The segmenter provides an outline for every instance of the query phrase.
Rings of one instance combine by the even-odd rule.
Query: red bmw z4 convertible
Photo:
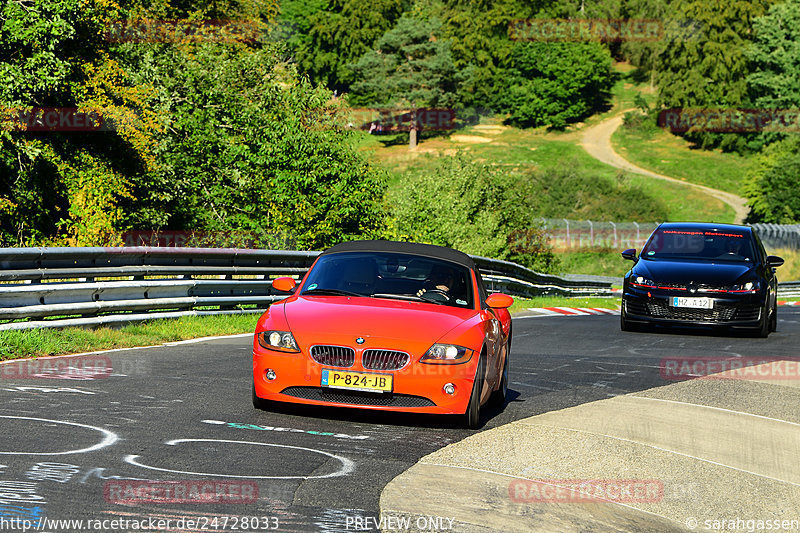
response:
[[[293,294],[284,300],[271,305],[258,321],[253,345],[253,405],[264,410],[271,401],[460,416],[467,427],[479,428],[481,407],[488,402],[504,405],[507,389],[512,327],[508,308],[514,300],[501,292],[489,295],[472,258],[456,250],[432,245],[386,241],[357,241],[338,244],[320,254],[298,286],[292,277],[274,279],[273,288]]]

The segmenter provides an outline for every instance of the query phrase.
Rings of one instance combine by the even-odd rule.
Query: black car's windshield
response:
[[[467,308],[473,306],[473,293],[469,268],[443,260],[408,254],[384,252],[344,252],[322,256],[311,271],[303,288],[302,295],[353,295],[425,302]]]
[[[658,229],[653,234],[642,251],[641,256],[644,259],[713,260],[718,261],[751,262],[755,260],[754,249],[750,235],[742,232],[727,230],[716,231],[691,229]]]

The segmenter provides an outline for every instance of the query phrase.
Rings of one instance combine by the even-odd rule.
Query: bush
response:
[[[666,219],[668,214],[667,208],[658,200],[649,196],[640,188],[629,183],[626,175],[621,171],[615,180],[576,170],[580,167],[578,163],[566,161],[560,166],[533,172],[527,175],[527,193],[533,197],[527,203],[535,206],[535,216],[549,218],[575,218],[593,220],[604,220],[646,222]]]
[[[770,145],[754,160],[745,180],[745,192],[751,211],[747,221],[785,224],[800,223],[800,185],[797,180],[800,175],[800,138],[791,137]]]
[[[443,157],[434,171],[416,177],[407,185],[394,193],[390,199],[397,232],[400,238],[456,248],[466,253],[518,262],[529,267],[547,271],[557,268],[557,262],[538,229],[531,224],[530,206],[525,203],[530,197],[520,187],[520,175],[506,173],[490,166],[470,161],[461,154],[453,157]]]
[[[507,123],[524,127],[548,126],[558,129],[565,127],[568,123],[582,119],[606,104],[616,77],[612,69],[612,60],[608,49],[598,43],[576,43],[520,42],[515,45],[511,58],[511,69],[503,75],[502,83],[507,86],[498,102],[498,108],[510,113]]]

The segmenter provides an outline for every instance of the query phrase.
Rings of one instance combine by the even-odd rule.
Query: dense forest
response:
[[[413,239],[458,247],[469,252],[517,260],[546,270],[549,257],[537,229],[528,222],[541,210],[542,175],[520,189],[503,170],[458,156],[441,164],[437,173],[414,183],[402,198],[388,198],[385,173],[359,147],[359,111],[368,108],[410,113],[423,109],[452,109],[456,126],[491,115],[514,127],[562,129],[608,108],[610,91],[617,78],[614,61],[627,61],[657,89],[656,106],[643,106],[653,124],[664,108],[800,109],[800,1],[609,0],[572,2],[499,0],[351,0],[213,1],[5,0],[0,15],[0,245],[120,245],[122,232],[133,230],[179,230],[225,238],[225,244],[317,249],[351,238]],[[800,146],[796,127],[734,134],[690,130],[680,133],[701,149],[723,149],[753,156],[745,193],[751,204],[751,221],[800,222]],[[645,20],[657,23],[657,38],[602,37],[595,33],[578,38],[538,39],[529,21],[554,20]]]

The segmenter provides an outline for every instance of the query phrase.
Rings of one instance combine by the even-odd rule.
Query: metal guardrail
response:
[[[779,282],[778,291],[778,296],[781,298],[800,298],[800,281],[791,281],[789,282]]]
[[[287,294],[272,290],[272,278],[286,275],[303,276],[320,252],[236,249],[143,247],[116,248],[0,248],[0,320],[8,321],[0,325],[0,330],[77,326],[92,326],[194,315],[260,313],[274,301],[285,298]],[[597,281],[570,280],[537,273],[518,264],[474,256],[475,260],[490,290],[528,297],[551,294],[582,296],[611,296],[611,284]]]

